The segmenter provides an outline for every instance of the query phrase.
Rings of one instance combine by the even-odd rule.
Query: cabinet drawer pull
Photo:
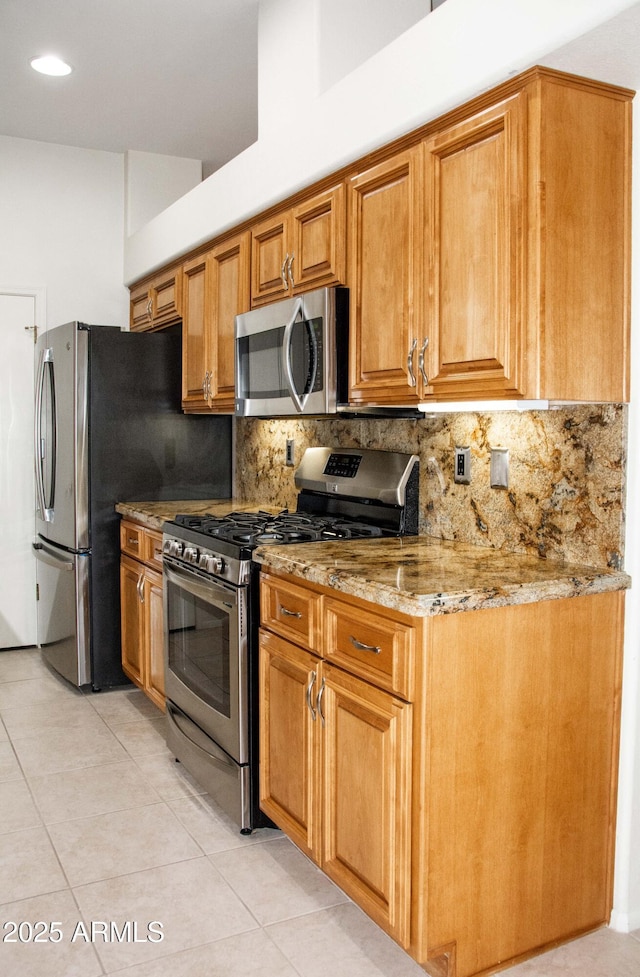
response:
[[[302,618],[302,613],[300,612],[290,610],[284,606],[280,604],[279,607],[279,613],[284,616],[293,617],[298,619]]]
[[[314,722],[316,719],[316,712],[313,706],[311,697],[313,686],[315,682],[316,678],[316,672],[312,670],[310,680],[306,692],[306,700],[308,708],[311,713],[312,719]]]
[[[131,546],[138,546],[139,544],[139,539],[134,537],[128,537],[127,540],[127,544]]]
[[[350,640],[354,647],[358,650],[371,652],[375,654],[380,654],[382,650],[380,646],[374,646],[365,644],[361,642],[353,636],[350,636]]]
[[[413,371],[413,361],[414,355],[417,345],[417,338],[414,338],[413,342],[410,348],[407,359],[407,368],[410,380],[410,386],[415,388],[416,384],[416,378]]]

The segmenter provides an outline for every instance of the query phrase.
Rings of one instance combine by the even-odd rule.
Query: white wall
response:
[[[124,225],[124,159],[122,155],[67,147],[0,136],[0,266],[3,285],[46,287],[47,325],[52,326],[75,319],[93,323],[123,325],[128,324],[128,293],[122,284]]]
[[[147,223],[175,201],[201,182],[203,168],[200,160],[169,156],[130,150],[125,153],[125,234],[129,236]]]
[[[631,0],[562,0],[483,0],[449,0],[312,102],[308,101],[304,112],[271,114],[260,126],[259,140],[128,239],[125,252],[125,281],[129,283],[347,163],[388,140],[402,134],[538,61],[557,47],[636,3]],[[278,50],[290,69],[285,75],[286,84],[296,85],[296,46],[288,46],[287,21],[263,34],[262,25],[272,14],[295,0],[261,0],[260,41],[275,45],[274,51],[259,54],[277,65]],[[312,73],[318,69],[314,53],[308,54]],[[297,18],[290,29],[295,38],[300,27]],[[304,70],[305,52],[300,53],[300,70]]]

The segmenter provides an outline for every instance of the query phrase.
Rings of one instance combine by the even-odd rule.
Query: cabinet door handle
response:
[[[424,386],[428,386],[429,382],[424,366],[425,362],[425,353],[429,343],[429,338],[425,336],[420,352],[418,362],[419,369]]]
[[[293,263],[295,255],[292,253],[288,260],[287,267],[287,276],[289,281],[292,288],[295,284],[292,268]]]
[[[316,678],[316,672],[312,670],[310,680],[306,692],[306,700],[313,722],[317,718],[315,710],[312,703],[312,691]]]
[[[151,319],[152,317],[152,300],[153,299],[149,298],[147,303],[146,310],[148,318]]]
[[[322,710],[322,699],[324,694],[325,688],[325,680],[323,676],[318,695],[317,693],[316,704],[317,711],[320,717],[322,727],[326,726],[325,725],[325,718],[324,714]]]
[[[284,605],[280,604],[279,607],[279,613],[284,616],[293,617],[298,619],[302,618],[301,612],[293,611],[285,607]]]
[[[417,338],[414,338],[413,342],[410,348],[407,359],[407,367],[409,375],[410,381],[410,386],[415,387],[416,385],[416,378],[413,371],[413,359],[414,355],[417,345]]]
[[[144,575],[141,573],[139,576],[137,584],[137,590],[139,598],[141,604],[144,604]]]
[[[380,646],[367,645],[367,644],[361,642],[353,636],[350,636],[350,640],[353,645],[357,650],[368,651],[375,654],[380,654],[382,650]]]
[[[283,261],[281,268],[281,278],[283,285],[283,287],[286,291],[289,288],[287,278],[287,267],[289,259],[288,251]]]

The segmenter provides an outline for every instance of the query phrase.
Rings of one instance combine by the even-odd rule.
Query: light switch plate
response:
[[[509,482],[509,449],[505,448],[492,448],[490,460],[490,484],[492,488],[508,488]]]

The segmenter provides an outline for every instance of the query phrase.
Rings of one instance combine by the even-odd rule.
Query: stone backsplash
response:
[[[625,405],[591,404],[542,411],[441,414],[417,420],[390,418],[236,419],[236,499],[295,508],[297,495],[293,479],[295,468],[285,466],[286,439],[295,441],[295,467],[307,446],[364,447],[415,453],[420,458],[420,533],[447,540],[458,540],[503,550],[600,567],[623,568],[627,422],[627,409]],[[508,489],[490,488],[490,448],[509,448],[510,468]],[[455,446],[471,448],[471,481],[468,486],[453,482]]]

